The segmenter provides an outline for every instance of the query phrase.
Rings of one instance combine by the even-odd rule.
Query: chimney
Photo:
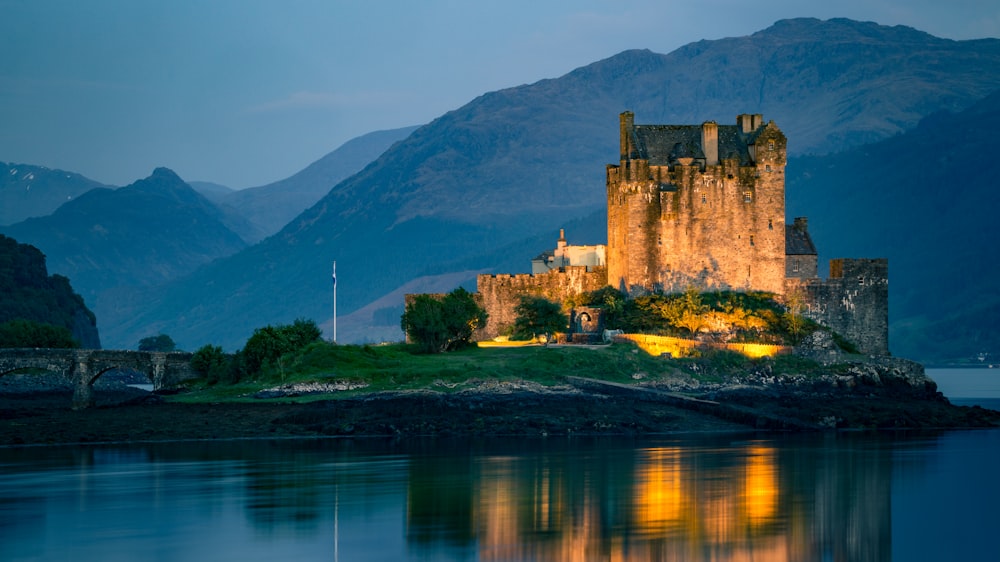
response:
[[[737,116],[737,124],[743,134],[749,134],[764,125],[762,114],[741,114]]]
[[[705,162],[706,166],[714,166],[719,164],[719,159],[718,152],[719,148],[718,137],[718,125],[713,121],[703,122],[702,129],[702,147],[705,158]]]
[[[620,160],[630,160],[635,149],[631,145],[631,136],[634,126],[634,113],[627,111],[620,114]]]

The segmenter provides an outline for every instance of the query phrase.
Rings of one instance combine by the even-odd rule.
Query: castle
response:
[[[514,309],[523,294],[537,295],[562,304],[567,297],[611,285],[632,296],[656,292],[678,292],[692,286],[705,290],[767,291],[787,300],[793,295],[802,305],[803,314],[835,330],[867,354],[888,354],[888,265],[885,259],[831,259],[829,280],[819,279],[817,255],[805,218],[796,218],[792,224],[785,224],[785,195],[786,137],[773,121],[765,123],[761,114],[738,115],[735,125],[720,125],[711,121],[698,125],[636,125],[631,111],[620,114],[620,161],[606,166],[608,246],[568,246],[561,230],[556,249],[532,260],[532,275],[480,275],[477,279],[478,298],[490,316],[487,325],[476,335],[481,339],[494,338],[515,320]]]

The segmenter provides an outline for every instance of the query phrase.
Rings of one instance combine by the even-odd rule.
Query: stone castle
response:
[[[885,259],[831,259],[829,280],[819,279],[817,254],[804,217],[785,224],[785,195],[786,137],[773,121],[765,123],[761,114],[738,115],[735,125],[720,125],[711,121],[698,125],[636,125],[631,111],[620,114],[620,161],[606,168],[608,246],[569,246],[561,230],[556,249],[534,258],[530,275],[480,275],[477,280],[479,299],[490,316],[487,324],[477,335],[481,340],[495,337],[515,321],[514,309],[523,294],[537,295],[562,304],[570,296],[611,285],[632,296],[654,292],[677,292],[693,286],[706,290],[767,291],[787,300],[793,295],[802,305],[804,314],[841,334],[867,354],[888,354],[888,265]],[[571,331],[582,329],[580,323],[571,322]]]

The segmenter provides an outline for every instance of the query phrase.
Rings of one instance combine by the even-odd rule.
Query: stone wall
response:
[[[572,266],[540,274],[480,274],[477,279],[477,290],[478,300],[489,315],[486,325],[476,333],[475,339],[480,340],[492,339],[502,334],[505,329],[513,325],[516,318],[515,308],[519,304],[521,296],[538,296],[561,305],[569,297],[600,289],[607,284],[607,270],[603,267],[598,267],[589,272],[586,266]]]
[[[888,260],[884,258],[868,259],[853,259],[842,258],[830,260],[830,279],[788,279],[786,283],[786,296],[795,291],[800,293],[805,303],[804,315],[832,329],[856,345],[860,352],[875,355],[888,355]]]
[[[619,165],[607,165],[608,237],[607,259],[609,284],[632,295],[653,291],[676,292],[692,285],[704,289],[759,290],[780,293],[783,289],[785,273],[784,193],[786,153],[786,138],[772,122],[746,133],[744,148],[754,159],[744,163],[739,155],[713,154],[718,148],[718,127],[711,123],[704,124],[705,158],[680,158],[668,164],[657,165],[637,156],[638,148],[631,145],[631,114],[622,114],[622,159]]]

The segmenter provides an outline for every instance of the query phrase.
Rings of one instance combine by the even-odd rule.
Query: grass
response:
[[[253,394],[263,389],[300,383],[323,383],[348,382],[364,384],[362,389],[298,397],[294,401],[316,400],[351,396],[369,392],[431,389],[442,392],[453,392],[491,382],[529,381],[546,386],[564,384],[566,375],[622,383],[651,382],[687,377],[706,382],[722,382],[729,377],[755,370],[766,362],[774,374],[797,374],[815,376],[828,371],[812,360],[790,355],[782,355],[768,359],[751,359],[731,351],[710,351],[693,358],[669,359],[653,357],[629,344],[617,344],[605,346],[473,346],[462,350],[437,354],[416,354],[413,347],[401,344],[379,346],[335,345],[319,341],[266,367],[255,379],[231,385],[195,381],[187,391],[169,399],[184,402],[226,402],[255,401]]]
[[[632,346],[622,344],[594,347],[554,346],[470,347],[462,350],[438,354],[415,354],[413,348],[404,344],[377,346],[335,345],[319,341],[298,352],[284,356],[278,364],[267,365],[255,380],[229,385],[210,385],[203,381],[192,383],[188,392],[173,396],[172,400],[190,402],[233,401],[254,400],[250,396],[261,389],[300,383],[354,382],[367,385],[363,390],[337,392],[335,396],[348,396],[372,391],[432,389],[444,392],[452,392],[490,381],[513,381],[526,380],[547,386],[563,384],[567,375],[617,382],[635,382],[633,375],[641,372],[645,381],[674,376],[678,365],[658,358],[654,358]],[[332,395],[324,395],[317,398],[328,398]]]

